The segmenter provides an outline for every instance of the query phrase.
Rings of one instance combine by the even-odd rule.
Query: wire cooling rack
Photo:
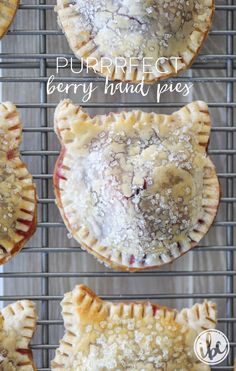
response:
[[[54,351],[63,333],[59,304],[65,291],[71,290],[77,282],[86,282],[107,300],[152,300],[177,308],[207,299],[217,302],[219,314],[219,327],[227,336],[231,344],[231,351],[225,363],[212,369],[232,370],[236,344],[235,337],[236,326],[235,311],[236,294],[235,289],[235,232],[236,222],[234,217],[236,198],[235,184],[236,170],[234,161],[236,152],[235,141],[236,128],[234,124],[236,104],[234,100],[234,90],[236,81],[235,70],[234,38],[236,34],[234,27],[236,7],[233,0],[216,1],[216,22],[204,48],[190,71],[170,81],[177,82],[194,82],[194,92],[191,99],[205,99],[209,104],[213,118],[214,124],[209,152],[216,164],[222,188],[222,197],[220,210],[216,221],[210,232],[201,245],[173,264],[160,270],[132,274],[113,271],[105,268],[77,247],[75,242],[68,239],[66,230],[54,203],[54,196],[52,190],[52,176],[53,168],[59,149],[56,137],[53,132],[52,117],[55,106],[62,97],[58,96],[47,96],[46,87],[48,76],[55,72],[55,61],[57,56],[73,57],[61,32],[57,26],[53,10],[54,1],[37,0],[22,2],[15,21],[3,42],[1,58],[1,76],[3,99],[13,100],[21,111],[24,124],[24,139],[21,153],[30,168],[38,187],[39,201],[38,229],[36,235],[16,258],[6,265],[2,274],[4,286],[4,294],[1,298],[4,304],[10,301],[26,298],[36,301],[39,313],[38,330],[32,347],[39,370],[49,370]],[[97,99],[84,105],[88,110],[99,112],[114,110],[138,108],[149,110],[168,112],[186,103],[175,96],[171,98],[167,97],[160,103],[135,97],[118,98],[110,100],[101,95]],[[99,85],[104,80],[97,76],[84,74],[76,80],[83,82],[93,81]],[[57,77],[57,81],[68,82],[75,79],[70,73],[69,69],[65,69],[64,74]]]

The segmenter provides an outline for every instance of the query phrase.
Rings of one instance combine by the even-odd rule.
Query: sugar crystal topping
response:
[[[198,363],[193,351],[193,343],[196,336],[195,331],[188,328],[184,325],[177,323],[173,316],[167,319],[162,315],[150,318],[150,317],[139,319],[121,318],[117,315],[106,320],[95,324],[85,326],[82,337],[75,346],[74,353],[69,370],[86,371],[104,371],[108,370],[117,371],[125,370],[134,371],[150,371],[154,370],[171,371],[186,371],[195,370],[194,366]]]
[[[75,21],[75,28],[84,38],[89,35],[89,39],[93,38],[94,42],[98,47],[101,54],[112,58],[115,57],[136,58],[141,61],[144,57],[153,58],[154,64],[159,57],[178,57],[180,48],[185,49],[190,36],[195,25],[201,30],[205,27],[200,25],[210,16],[209,3],[201,0],[127,0],[76,0],[71,2],[71,5],[78,15]]]
[[[109,128],[101,127],[99,132],[86,143],[76,155],[71,168],[67,175],[67,183],[63,197],[70,203],[78,224],[72,223],[75,229],[80,225],[85,226],[98,241],[101,246],[106,246],[121,252],[133,255],[141,261],[146,254],[161,254],[176,246],[179,242],[188,238],[189,232],[193,230],[202,214],[203,173],[204,155],[198,152],[196,148],[197,140],[191,123],[183,125],[179,122],[158,126],[154,123],[138,122],[134,124],[120,125],[110,124]]]

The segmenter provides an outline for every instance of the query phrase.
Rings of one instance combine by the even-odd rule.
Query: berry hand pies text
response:
[[[32,302],[24,300],[9,305],[0,312],[0,370],[5,371],[31,371],[36,370],[33,362],[32,353],[29,348],[29,344],[36,328],[36,323],[37,317],[34,304]]]
[[[194,351],[194,342],[198,334],[207,329],[215,329],[216,321],[216,305],[210,302],[205,302],[201,304],[195,304],[191,309],[184,309],[179,312],[147,302],[143,303],[115,303],[103,301],[84,285],[76,287],[72,292],[66,294],[62,303],[62,311],[66,332],[56,353],[56,357],[52,363],[52,371],[100,371],[109,370],[152,371],[156,370],[169,371],[209,371],[210,367],[200,362],[196,357]]]
[[[138,1],[130,0],[57,0],[56,10],[58,14],[59,24],[64,32],[75,55],[95,71],[113,80],[118,80],[135,82],[144,81],[148,83],[175,75],[189,67],[198,53],[210,29],[214,10],[214,0],[142,0]]]
[[[36,189],[31,177],[25,165],[20,158],[19,150],[22,134],[22,127],[19,116],[15,106],[11,102],[0,104],[0,264],[4,264],[22,248],[35,231],[36,225],[36,214],[37,210],[36,193]]]
[[[214,220],[219,202],[219,185],[214,165],[206,154],[211,127],[211,123],[207,105],[201,101],[192,103],[169,116],[138,111],[127,112],[91,117],[79,107],[66,100],[58,105],[55,114],[55,130],[62,144],[62,150],[55,168],[54,181],[57,203],[67,227],[74,238],[87,250],[111,267],[118,269],[134,270],[158,267],[175,259],[196,245],[207,232]]]
[[[1,39],[8,30],[13,20],[19,4],[19,0],[0,0],[0,37]]]

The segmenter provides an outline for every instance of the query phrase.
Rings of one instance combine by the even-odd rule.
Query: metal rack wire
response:
[[[38,290],[34,291],[17,289],[17,293],[13,295],[9,291],[0,299],[4,302],[26,298],[34,300],[38,303],[40,332],[33,347],[40,371],[50,370],[50,359],[59,339],[50,328],[63,325],[58,310],[52,318],[52,306],[59,303],[65,290],[64,280],[73,279],[82,281],[92,279],[96,280],[113,278],[118,280],[124,278],[128,286],[131,280],[150,279],[201,279],[223,279],[224,287],[220,292],[216,289],[211,292],[206,288],[200,291],[195,288],[190,292],[169,291],[165,294],[160,290],[148,294],[144,291],[118,292],[113,290],[111,294],[106,293],[103,297],[112,300],[155,300],[167,302],[190,300],[211,299],[220,303],[222,315],[219,319],[219,324],[231,342],[231,351],[226,363],[213,369],[232,370],[236,344],[235,334],[236,330],[235,307],[236,300],[235,283],[236,272],[235,267],[235,211],[236,195],[235,186],[236,174],[235,161],[236,149],[235,145],[236,131],[234,124],[236,104],[234,100],[234,90],[236,82],[234,40],[235,35],[234,22],[236,7],[233,0],[217,1],[216,12],[225,14],[224,30],[211,30],[210,37],[221,37],[226,46],[225,53],[200,54],[192,69],[192,74],[175,78],[170,81],[186,82],[190,81],[197,85],[209,83],[213,90],[218,83],[224,85],[225,92],[218,101],[210,101],[209,105],[212,111],[224,110],[225,116],[223,122],[216,117],[216,122],[213,128],[213,135],[222,136],[222,148],[210,147],[209,154],[215,158],[216,163],[220,157],[226,165],[218,172],[223,191],[221,202],[223,210],[214,225],[214,231],[222,230],[223,237],[221,243],[209,240],[188,254],[199,257],[204,254],[218,254],[223,263],[214,266],[209,270],[204,265],[192,270],[179,265],[162,270],[131,274],[108,270],[97,265],[92,265],[93,270],[75,270],[59,272],[52,272],[50,262],[54,259],[63,260],[74,254],[82,260],[85,254],[73,242],[67,243],[71,246],[54,246],[53,239],[61,228],[66,235],[66,230],[59,216],[55,217],[50,213],[54,203],[52,191],[52,166],[58,153],[58,149],[50,149],[53,128],[50,122],[51,113],[59,100],[49,101],[46,90],[46,83],[51,70],[55,69],[55,57],[62,56],[72,57],[71,53],[59,53],[54,49],[52,53],[47,46],[51,37],[57,38],[63,37],[60,29],[48,29],[47,17],[53,12],[53,1],[38,0],[28,3],[22,2],[18,16],[33,10],[36,21],[35,27],[29,30],[26,24],[23,29],[12,27],[6,38],[33,36],[37,44],[34,52],[4,51],[1,55],[0,67],[4,73],[0,80],[11,92],[11,82],[19,86],[24,83],[35,84],[39,90],[38,100],[32,101],[21,100],[21,95],[17,102],[17,107],[39,115],[39,124],[25,125],[24,134],[32,137],[37,136],[38,145],[36,149],[27,148],[22,150],[22,154],[27,162],[31,159],[34,178],[38,185],[39,195],[39,218],[37,239],[24,248],[20,256],[31,261],[34,255],[40,267],[34,271],[27,269],[20,271],[19,264],[6,266],[3,273],[0,273],[7,285],[25,278],[37,281]],[[129,101],[102,102],[98,101],[82,105],[90,109],[128,109],[141,106],[146,109],[171,109],[182,106],[182,102],[167,102],[158,104],[150,101],[141,102]],[[92,81],[98,84],[104,80],[100,76],[80,76],[76,81],[87,82]],[[74,77],[69,74],[59,77],[55,81],[65,82],[74,81]],[[63,280],[60,292],[54,291],[52,280]],[[213,71],[213,75],[208,77],[208,71]],[[29,76],[22,73],[22,71],[29,71]],[[30,73],[36,71],[35,75]]]

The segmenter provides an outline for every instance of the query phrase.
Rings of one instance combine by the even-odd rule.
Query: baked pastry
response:
[[[58,14],[59,24],[64,32],[75,55],[96,72],[113,80],[118,80],[136,82],[143,80],[148,83],[175,75],[189,67],[198,53],[210,29],[214,12],[214,0],[181,1],[177,0],[142,0],[138,1],[128,0],[57,0],[56,10]]]
[[[36,228],[36,214],[37,210],[36,195],[36,189],[31,177],[25,165],[20,158],[19,150],[22,134],[22,127],[19,116],[15,106],[11,102],[0,104],[0,264],[5,263],[21,249],[32,235]]]
[[[5,371],[27,371],[36,370],[33,360],[32,353],[29,348],[29,344],[33,336],[36,326],[37,317],[34,303],[26,300],[21,301],[9,305],[0,312],[0,370]]]
[[[8,30],[13,20],[19,4],[19,0],[0,0],[0,37],[1,39]]]
[[[92,117],[66,99],[58,105],[55,114],[55,130],[62,144],[62,150],[56,165],[54,175],[54,182],[57,204],[69,232],[84,248],[108,265],[116,269],[136,270],[157,267],[172,261],[196,245],[207,232],[214,220],[219,202],[219,185],[214,165],[206,154],[211,127],[211,123],[207,104],[200,101],[192,103],[169,116],[136,111]]]
[[[147,302],[141,303],[116,303],[106,302],[97,297],[90,289],[82,285],[77,287],[71,292],[66,294],[62,303],[62,313],[66,331],[52,363],[52,370],[59,371],[96,371],[109,370],[116,371],[120,370],[134,371],[138,370],[187,371],[209,371],[210,367],[202,363],[196,358],[193,347],[196,336],[204,330],[215,328],[216,322],[216,305],[211,302],[205,302],[201,304],[195,304],[191,309],[184,309],[179,312]]]

